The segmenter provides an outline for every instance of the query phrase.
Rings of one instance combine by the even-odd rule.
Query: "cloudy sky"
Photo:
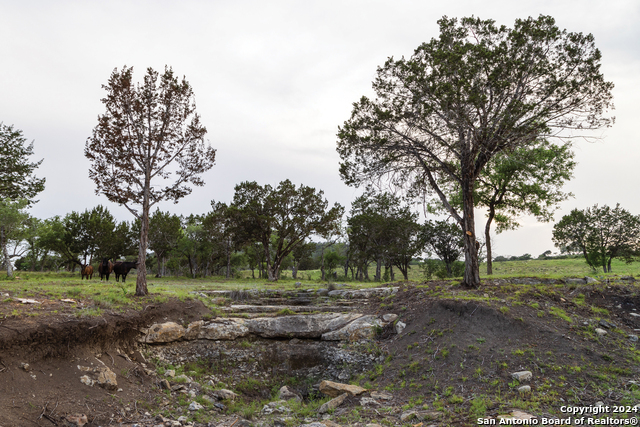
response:
[[[134,77],[141,78],[147,66],[161,71],[167,64],[193,84],[198,110],[209,132],[207,138],[217,152],[216,166],[203,177],[207,184],[176,204],[166,204],[159,207],[180,214],[207,212],[212,199],[230,202],[235,184],[246,180],[275,185],[285,179],[323,189],[328,200],[347,206],[360,192],[341,183],[338,172],[339,158],[335,150],[337,128],[350,116],[351,104],[363,95],[370,95],[376,68],[389,57],[410,56],[417,45],[438,35],[437,20],[444,15],[451,17],[476,16],[510,26],[515,19],[544,14],[553,16],[560,27],[575,32],[592,33],[603,55],[602,68],[606,79],[615,83],[616,126],[602,131],[599,143],[577,141],[575,148],[578,164],[574,180],[565,187],[576,197],[562,204],[555,219],[575,208],[619,202],[632,213],[640,213],[639,180],[640,149],[636,123],[640,117],[640,3],[636,0],[560,0],[338,1],[325,0],[275,1],[58,1],[0,0],[0,121],[23,130],[25,137],[35,141],[36,159],[45,158],[37,174],[46,177],[47,185],[32,213],[41,219],[105,204],[119,220],[131,220],[129,212],[97,195],[88,176],[89,161],[82,156],[85,142],[104,110],[100,101],[105,92],[101,88],[115,67],[134,66]],[[522,229],[497,235],[494,245],[495,255],[537,254],[552,248],[550,224],[540,224],[529,218],[522,218]]]

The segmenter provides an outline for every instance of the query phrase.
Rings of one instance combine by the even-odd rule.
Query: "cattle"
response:
[[[99,264],[98,269],[98,273],[99,271],[101,281],[102,281],[104,276],[108,282],[109,278],[109,275],[112,273],[113,269],[113,263],[106,258],[103,258],[103,260],[101,264]]]
[[[132,268],[137,268],[138,262],[126,262],[119,261],[114,264],[113,270],[116,276],[116,281],[118,282],[121,275],[123,283],[124,283],[127,275]]]
[[[81,272],[81,280],[85,278],[86,275],[87,280],[91,279],[94,272],[93,266],[89,265],[82,265]]]

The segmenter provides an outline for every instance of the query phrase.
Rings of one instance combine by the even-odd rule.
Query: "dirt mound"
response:
[[[77,317],[69,312],[59,313],[64,304],[48,303],[46,311],[39,307],[36,316],[16,317],[6,317],[0,323],[0,408],[0,426],[42,425],[64,425],[64,418],[75,413],[89,414],[90,425],[130,419],[135,412],[142,413],[147,409],[138,407],[138,403],[141,399],[153,404],[158,389],[152,386],[155,379],[146,375],[140,364],[146,361],[137,351],[134,340],[140,327],[158,321],[190,322],[211,312],[198,300],[183,302],[176,300],[170,300],[165,303],[147,303],[142,310],[128,310],[122,313],[108,312],[99,317]],[[99,368],[108,367],[117,376],[117,390],[106,390],[97,386],[87,386],[79,381],[84,373],[80,368]]]

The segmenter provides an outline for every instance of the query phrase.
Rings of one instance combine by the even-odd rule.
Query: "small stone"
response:
[[[374,399],[369,397],[362,397],[360,400],[360,405],[363,406],[380,406],[380,403]]]
[[[628,337],[631,342],[638,342],[638,336],[636,335],[629,335]]]
[[[393,398],[394,397],[390,394],[383,392],[374,391],[370,393],[370,394],[372,398],[380,400],[392,400]]]
[[[103,367],[98,369],[97,382],[99,386],[109,390],[115,391],[118,387],[117,386],[116,374],[107,367]]]
[[[21,363],[20,366],[24,371],[29,372],[31,369],[29,364],[27,363]]]
[[[166,370],[165,372],[165,376],[172,377],[172,378],[175,377],[175,370]]]
[[[296,288],[300,288],[302,284],[300,283],[302,282],[295,282],[294,287]]]
[[[605,330],[601,328],[596,328],[595,331],[596,334],[601,337],[607,335],[608,332]]]
[[[316,294],[319,296],[328,296],[329,292],[329,290],[327,289],[319,289]]]
[[[402,413],[400,417],[401,422],[405,422],[411,420],[418,417],[416,411],[406,411]]]
[[[597,282],[599,281],[591,277],[586,276],[584,279],[587,284],[595,283],[599,283]]]
[[[232,391],[225,389],[219,389],[221,390],[216,390],[210,393],[214,396],[221,400],[233,400],[238,397],[238,395]]]
[[[122,388],[118,388],[117,392],[123,392],[123,389]]]
[[[159,383],[160,387],[163,389],[169,389],[171,388],[170,384],[167,379],[162,379]]]
[[[636,313],[634,313],[630,312],[629,314],[633,317],[640,317],[640,314]]]
[[[183,374],[175,377],[175,380],[178,380],[182,381],[186,383],[190,383],[193,381],[189,377]]]
[[[523,381],[530,380],[532,377],[532,373],[529,371],[522,371],[518,372],[512,373],[512,378],[517,380],[519,381]]]
[[[343,393],[343,394],[337,397],[336,397],[325,403],[318,409],[318,413],[323,414],[328,412],[336,408],[342,404],[348,395],[347,393]]]
[[[599,322],[599,326],[600,325],[608,329],[611,329],[616,327],[615,324],[614,324],[603,319],[602,318]]]
[[[604,402],[600,401],[597,401],[594,406],[599,407],[604,406]]]
[[[193,402],[188,406],[189,411],[196,411],[204,408],[203,407],[203,406],[197,402]]]
[[[86,375],[85,375],[81,377],[80,378],[81,383],[86,384],[84,385],[92,386],[94,385],[94,381]]]
[[[181,416],[176,420],[180,423],[186,423],[188,420],[189,419],[185,416]]]
[[[529,385],[525,385],[517,388],[518,392],[522,393],[522,394],[531,392],[531,387]]]
[[[386,322],[391,322],[395,321],[398,317],[398,316],[399,315],[390,313],[382,316],[382,319]]]
[[[395,324],[395,329],[397,334],[401,334],[405,328],[406,326],[407,325],[403,322],[399,321]]]
[[[289,389],[287,386],[283,386],[279,391],[279,399],[282,400],[289,400],[293,399],[301,403],[302,399],[298,394],[297,394]]]

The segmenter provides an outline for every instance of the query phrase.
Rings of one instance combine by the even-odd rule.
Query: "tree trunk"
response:
[[[380,282],[381,280],[381,272],[382,262],[381,258],[378,258],[376,262],[376,270],[374,278],[375,281]]]
[[[297,275],[298,269],[297,265],[294,263],[292,267],[292,277],[293,279],[297,279]]]
[[[474,211],[473,188],[473,181],[471,176],[467,175],[463,177],[462,188],[463,205],[462,228],[464,235],[465,269],[462,285],[467,287],[476,288],[480,285],[479,268],[477,248],[476,244],[477,240],[475,234]],[[463,170],[471,170],[463,166]]]
[[[487,254],[487,275],[492,275],[492,252],[490,234],[490,227],[493,220],[495,216],[495,210],[493,206],[490,206],[488,219],[485,226],[485,238]]]
[[[10,261],[8,252],[7,247],[7,242],[5,226],[3,224],[0,228],[0,245],[2,246],[4,265],[3,265],[6,269],[7,273],[7,277],[13,277],[13,270],[12,265]]]
[[[608,261],[607,265],[608,269],[608,272],[611,272],[611,266],[612,258],[609,258]]]
[[[230,245],[228,245],[226,249],[227,255],[226,275],[226,279],[228,279],[230,278],[231,268],[231,252]]]
[[[138,257],[136,288],[135,296],[144,296],[148,295],[148,291],[146,277],[147,273],[146,264],[146,254],[148,246],[149,218],[150,200],[149,202],[150,182],[149,169],[146,173],[144,185],[144,191],[141,216],[140,215],[141,224],[139,250]]]

